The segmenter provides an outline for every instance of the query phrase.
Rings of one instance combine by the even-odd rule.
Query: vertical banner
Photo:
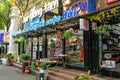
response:
[[[88,0],[88,12],[91,12],[95,10],[95,0]]]

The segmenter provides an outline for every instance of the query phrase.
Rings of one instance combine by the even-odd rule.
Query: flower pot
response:
[[[35,60],[35,64],[37,68],[39,65],[39,60]]]
[[[27,62],[23,62],[22,65],[22,71],[24,74],[25,70],[25,66],[28,66]]]
[[[12,66],[13,65],[11,60],[8,61],[8,66]]]
[[[40,69],[40,72],[43,73],[44,73],[44,80],[47,80],[48,74],[48,70],[44,70]]]
[[[25,66],[25,72],[23,73],[27,74],[30,74],[30,66]]]

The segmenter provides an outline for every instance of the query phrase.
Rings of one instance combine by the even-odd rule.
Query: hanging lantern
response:
[[[23,43],[24,42],[24,38],[21,37],[20,39],[20,43]]]
[[[51,39],[51,44],[54,45],[55,45],[55,40]]]

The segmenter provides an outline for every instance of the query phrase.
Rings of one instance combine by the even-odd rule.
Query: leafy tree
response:
[[[5,26],[8,32],[10,25],[10,17],[9,17],[11,13],[11,8],[13,5],[13,3],[17,5],[16,6],[19,8],[20,12],[20,15],[23,16],[28,6],[28,4],[29,0],[17,0],[17,3],[16,0],[0,0],[0,29],[5,29]]]
[[[9,17],[11,10],[13,0],[0,0],[0,29],[5,29],[6,26],[7,31],[8,31],[10,24],[10,17]]]

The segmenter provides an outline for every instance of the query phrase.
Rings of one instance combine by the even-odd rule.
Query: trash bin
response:
[[[44,80],[44,74],[46,73],[42,72],[37,72],[36,75],[36,80]]]

